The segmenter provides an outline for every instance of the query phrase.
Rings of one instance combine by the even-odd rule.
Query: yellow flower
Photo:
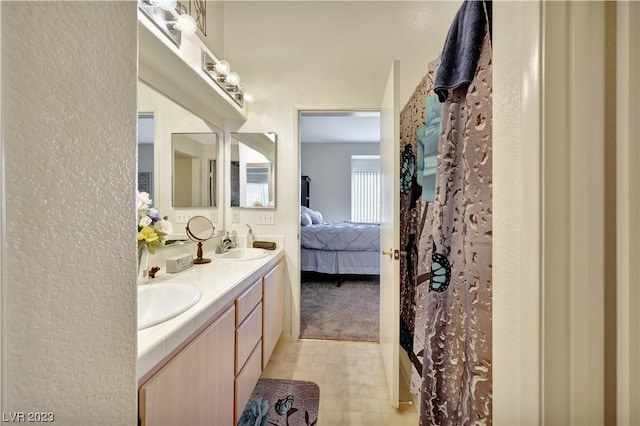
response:
[[[144,226],[138,233],[137,239],[140,241],[144,240],[148,244],[153,242],[159,239],[159,237],[154,228],[150,226]]]

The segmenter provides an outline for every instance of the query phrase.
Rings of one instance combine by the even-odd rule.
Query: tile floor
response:
[[[311,340],[301,340],[295,343],[287,343],[281,339],[262,375],[263,378],[275,378],[313,381],[320,386],[320,402],[318,420],[318,426],[377,425],[418,425],[418,417],[415,407],[409,404],[401,404],[399,409],[394,409],[391,405],[385,379],[380,350],[378,343]]]

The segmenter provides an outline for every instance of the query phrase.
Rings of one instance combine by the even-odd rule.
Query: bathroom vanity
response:
[[[281,334],[283,326],[283,287],[284,273],[283,250],[277,249],[265,257],[253,260],[233,261],[214,260],[209,264],[197,266],[175,275],[168,274],[158,278],[162,282],[182,282],[198,287],[202,292],[202,297],[194,306],[176,317],[155,326],[138,331],[138,391],[140,424],[146,426],[164,424],[190,424],[227,425],[236,424]]]

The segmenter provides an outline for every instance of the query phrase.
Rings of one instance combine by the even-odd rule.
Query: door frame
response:
[[[381,106],[374,104],[364,104],[348,103],[346,104],[297,104],[292,106],[292,133],[295,137],[294,142],[297,148],[297,175],[296,182],[297,193],[300,194],[301,188],[301,182],[300,177],[302,164],[301,163],[301,155],[300,118],[302,113],[307,112],[318,112],[379,111]],[[298,220],[296,225],[297,245],[294,256],[291,257],[292,267],[295,276],[290,275],[289,279],[291,286],[291,300],[284,301],[291,304],[291,341],[295,343],[300,340],[300,318],[301,286],[300,273],[301,269],[300,260],[300,221]],[[297,208],[299,209],[300,201],[298,195]]]

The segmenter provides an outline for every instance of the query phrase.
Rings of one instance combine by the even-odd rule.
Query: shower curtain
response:
[[[434,88],[435,73],[441,61],[437,59],[428,64],[427,73],[420,82],[400,113],[400,143],[402,165],[400,204],[400,246],[407,255],[400,258],[400,343],[411,361],[411,392],[418,395],[420,391],[423,361],[426,298],[429,288],[429,274],[431,262],[433,200],[435,187],[435,165],[438,139],[443,130],[440,107]]]
[[[420,425],[484,425],[492,423],[492,331],[491,318],[492,284],[492,180],[491,169],[492,123],[492,58],[489,26],[490,18],[485,20],[475,74],[471,82],[448,91],[448,97],[441,107],[444,132],[439,141],[436,170],[436,189],[433,209],[431,266],[429,288],[424,307],[425,323],[424,334],[425,338],[420,409]]]

